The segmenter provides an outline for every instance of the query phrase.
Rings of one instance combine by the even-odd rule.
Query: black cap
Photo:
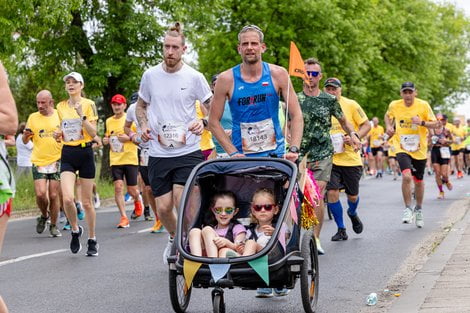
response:
[[[139,95],[138,97],[138,92],[134,92],[131,96],[130,98],[130,102],[131,104],[137,102]]]
[[[327,79],[324,84],[324,87],[331,86],[338,88],[342,87],[341,86],[341,81],[337,78],[332,77]]]
[[[214,83],[217,79],[219,74],[214,74],[216,75],[213,75],[211,79],[211,83]]]
[[[414,91],[415,89],[414,83],[410,82],[404,82],[401,86],[401,91],[407,90],[411,90]]]

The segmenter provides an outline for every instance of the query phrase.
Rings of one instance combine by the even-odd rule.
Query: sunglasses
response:
[[[229,215],[233,213],[235,210],[235,208],[233,207],[215,207],[211,209],[213,210],[213,212],[218,215],[222,214],[224,212]]]
[[[257,212],[261,211],[264,207],[265,211],[269,211],[273,210],[276,206],[275,204],[266,204],[262,205],[253,205],[252,208]]]
[[[319,71],[306,71],[308,76],[317,77],[320,73]]]

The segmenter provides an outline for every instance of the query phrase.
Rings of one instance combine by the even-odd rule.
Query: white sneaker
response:
[[[418,228],[422,228],[424,225],[423,215],[422,210],[415,210],[415,223]]]
[[[325,252],[321,245],[320,239],[315,237],[316,244],[318,255],[324,255],[325,253]]]
[[[173,245],[174,238],[169,237],[168,240],[166,247],[163,253],[163,263],[166,265],[168,265],[168,258],[170,257],[172,245]]]
[[[99,208],[101,204],[100,199],[100,197],[98,193],[97,193],[95,194],[94,195],[94,207],[95,209]]]
[[[403,214],[402,223],[404,223],[409,224],[413,222],[413,210],[411,208],[407,207],[404,211]]]

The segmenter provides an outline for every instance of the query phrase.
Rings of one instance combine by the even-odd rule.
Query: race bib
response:
[[[80,140],[84,138],[83,136],[82,125],[82,120],[78,118],[76,119],[69,119],[63,120],[61,125],[61,129],[63,133],[63,138],[64,142],[67,142]]]
[[[456,136],[455,138],[455,142],[457,145],[461,143],[461,137]]]
[[[171,149],[183,147],[186,143],[186,137],[187,127],[185,123],[179,122],[171,122],[170,121],[159,123],[158,128],[158,140],[161,146],[167,149]]]
[[[149,156],[149,149],[147,148],[143,148],[142,150],[141,148],[140,158],[141,162],[141,166],[148,166]]]
[[[119,140],[117,136],[110,136],[110,145],[111,151],[118,153],[120,153],[124,152],[124,144],[121,142]]]
[[[241,130],[242,144],[242,149],[244,154],[263,152],[273,150],[277,148],[275,131],[272,119],[268,117],[268,119],[257,122],[251,123],[240,123]]]
[[[449,147],[440,147],[440,154],[442,159],[450,159],[451,156],[451,152]]]
[[[409,152],[414,152],[418,150],[419,150],[420,144],[420,139],[419,135],[415,135],[413,134],[411,135],[401,135],[400,138],[400,144],[402,149]]]
[[[382,140],[378,139],[374,140],[373,141],[373,145],[374,147],[378,147],[381,146],[382,142]]]
[[[54,162],[50,164],[45,166],[38,166],[37,169],[38,173],[47,174],[52,174],[57,173],[58,169],[58,162]]]
[[[343,134],[341,133],[337,133],[335,134],[331,134],[330,136],[334,150],[334,154],[336,154],[344,152],[344,145]]]

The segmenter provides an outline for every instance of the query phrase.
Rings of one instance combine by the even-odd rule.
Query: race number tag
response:
[[[140,156],[141,166],[148,166],[149,156],[149,149],[147,148],[143,148],[142,147]]]
[[[124,152],[124,145],[123,143],[119,141],[118,136],[110,136],[110,147],[112,152],[120,153]]]
[[[52,174],[57,173],[58,169],[58,162],[54,162],[50,164],[45,166],[38,166],[37,169],[38,173],[47,174]]]
[[[414,152],[420,149],[419,148],[420,139],[419,135],[401,135],[400,138],[400,144],[402,149],[409,152]]]
[[[162,147],[167,149],[171,149],[183,147],[186,143],[186,137],[187,127],[185,123],[179,122],[170,122],[165,122],[159,123],[158,128],[158,140]]]
[[[83,139],[82,123],[81,119],[77,118],[78,119],[67,119],[62,121],[61,128],[63,135],[64,142],[76,141],[79,140]]]
[[[240,126],[241,128],[242,146],[243,153],[247,154],[251,153],[255,153],[273,150],[277,148],[275,131],[272,119],[268,117],[268,119],[257,122],[251,123],[241,123]]]
[[[440,154],[442,159],[450,159],[451,156],[451,152],[449,147],[440,147]]]
[[[334,150],[334,154],[336,154],[344,152],[344,145],[343,134],[341,133],[337,133],[335,134],[331,134],[330,136]]]
[[[378,139],[374,140],[373,141],[373,146],[376,147],[380,147],[382,144],[382,140]]]
[[[461,137],[456,136],[455,139],[455,144],[459,145],[461,142]]]

